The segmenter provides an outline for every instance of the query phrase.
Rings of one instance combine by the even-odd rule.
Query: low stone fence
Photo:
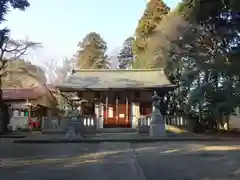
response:
[[[168,129],[169,126],[179,127],[183,128],[187,126],[187,121],[182,118],[184,117],[180,116],[169,116],[169,115],[164,117],[165,125]],[[137,128],[139,133],[148,133],[150,124],[152,119],[151,115],[146,115],[148,116],[141,116],[138,120],[138,126]]]
[[[95,117],[90,115],[85,115],[81,117],[80,117],[82,122],[84,126],[84,131],[87,132],[93,132],[97,127],[97,122]]]
[[[85,116],[80,117],[82,121],[84,126],[87,127],[96,128],[96,118],[93,116],[89,115],[85,115]]]
[[[63,117],[59,122],[59,126],[55,128],[51,128],[53,127],[51,124],[50,128],[44,128],[43,127],[42,132],[47,133],[59,133],[63,134],[66,133],[66,132],[69,127],[70,121],[71,123],[70,117]],[[94,116],[88,115],[83,115],[85,116],[81,116],[79,120],[81,120],[82,123],[80,123],[84,126],[83,130],[86,132],[91,132],[95,130],[97,126],[96,118]]]

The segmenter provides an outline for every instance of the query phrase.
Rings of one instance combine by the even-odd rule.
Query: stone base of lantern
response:
[[[163,124],[150,124],[149,132],[149,136],[152,137],[165,137],[166,135],[165,125]]]
[[[68,139],[72,139],[76,138],[81,139],[83,138],[83,126],[81,121],[80,120],[76,120],[76,121],[71,120],[66,132],[65,138]]]

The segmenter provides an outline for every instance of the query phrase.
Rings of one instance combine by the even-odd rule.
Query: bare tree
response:
[[[55,86],[61,84],[67,78],[69,73],[70,73],[74,66],[74,57],[72,58],[64,58],[63,57],[61,65],[56,59],[52,59],[47,62],[46,63],[44,67],[45,72],[49,83],[50,83],[52,88],[53,88],[57,87]],[[74,94],[72,93],[63,93],[59,91],[55,91],[55,96],[58,102],[58,108],[61,110],[65,111],[64,109],[70,105],[67,103],[66,102],[66,98],[74,96]]]
[[[4,72],[7,66],[7,61],[19,60],[23,58],[27,53],[29,49],[32,49],[41,47],[41,43],[34,42],[26,40],[15,40],[11,39],[7,36],[5,36],[1,45],[0,43],[0,76],[2,76],[7,72]]]
[[[71,72],[72,69],[74,65],[74,61],[73,58],[63,58],[61,65],[58,65],[58,63],[56,59],[52,59],[46,62],[44,68],[45,71],[48,79],[48,82],[53,85],[60,84],[67,76],[69,72]]]
[[[2,96],[2,77],[8,75],[6,74],[10,71],[15,71],[16,69],[7,68],[8,64],[8,61],[20,60],[21,59],[26,55],[27,55],[28,50],[31,49],[41,47],[41,43],[38,43],[26,40],[14,40],[10,38],[8,34],[8,30],[5,31],[7,32],[0,33],[0,108],[1,120],[2,118],[3,103]]]
[[[72,70],[75,64],[75,62],[74,58],[64,58],[62,62],[62,66],[58,67],[57,66],[56,73],[57,77],[56,82],[58,84],[62,83],[65,78],[66,80],[66,78],[68,75]]]
[[[55,84],[56,79],[57,77],[56,73],[57,69],[57,61],[55,59],[51,59],[47,61],[46,61],[43,67],[44,70],[47,78],[47,82],[51,84]]]

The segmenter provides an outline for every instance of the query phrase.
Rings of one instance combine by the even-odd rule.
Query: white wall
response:
[[[11,126],[13,131],[14,131],[19,127],[24,129],[28,127],[28,117],[20,116],[18,117],[12,117],[10,120],[10,126]]]
[[[240,115],[231,115],[229,121],[229,129],[232,130],[236,130],[240,131]]]

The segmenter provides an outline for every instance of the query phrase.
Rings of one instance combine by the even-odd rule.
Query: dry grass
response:
[[[178,126],[169,125],[165,125],[165,127],[167,131],[172,133],[179,134],[187,133],[187,130],[186,130],[182,128],[176,127]]]

